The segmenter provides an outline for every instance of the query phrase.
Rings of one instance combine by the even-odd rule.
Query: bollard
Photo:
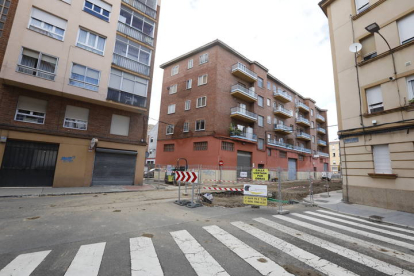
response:
[[[278,173],[278,196],[279,200],[278,205],[278,214],[284,215],[285,214],[289,214],[289,211],[287,210],[283,210],[282,196],[281,183],[281,171],[279,168]]]
[[[195,185],[197,184],[193,183],[192,184],[192,191],[191,202],[190,202],[185,205],[189,208],[192,208],[201,207],[202,205],[198,203],[195,203],[194,200],[194,195]]]

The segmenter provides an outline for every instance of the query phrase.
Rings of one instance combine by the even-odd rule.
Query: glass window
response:
[[[102,1],[98,0],[94,0],[93,3],[89,1],[85,1],[85,2],[83,10],[88,13],[92,15],[108,22],[109,22],[110,13],[112,8],[110,5]]]
[[[152,53],[152,50],[139,44],[134,42],[119,35],[117,35],[114,53],[128,58],[148,66],[150,66],[150,62]]]
[[[73,64],[72,67],[71,75],[69,80],[69,84],[75,86],[82,88],[83,88],[94,91],[98,91],[100,79],[100,71],[81,65],[77,64]]]
[[[258,118],[258,126],[263,127],[264,125],[264,117],[259,115]]]
[[[168,88],[169,90],[169,94],[173,94],[177,93],[177,87],[178,87],[176,83],[175,85],[173,85]]]
[[[270,108],[271,104],[271,100],[269,99],[267,99],[267,106],[269,106]]]
[[[191,100],[186,100],[185,103],[185,108],[186,112],[188,110],[190,110],[191,106]]]
[[[193,59],[190,59],[188,62],[188,69],[194,68],[193,67]]]
[[[411,76],[407,78],[408,97],[409,100],[414,99],[414,76]]]
[[[230,151],[233,152],[234,150],[234,143],[226,142],[223,141],[222,144],[222,150],[226,151]]]
[[[168,106],[168,114],[172,114],[175,113],[175,109],[176,105],[174,104],[172,104]]]
[[[189,122],[184,122],[183,128],[183,132],[189,132]]]
[[[260,88],[264,88],[264,82],[262,78],[258,77],[258,85]]]
[[[191,89],[192,87],[192,79],[190,79],[186,81],[186,89]]]
[[[263,107],[264,105],[264,98],[260,96],[258,96],[258,106]]]
[[[196,109],[197,108],[205,107],[206,105],[206,96],[202,97],[201,97],[197,99]]]
[[[267,89],[270,90],[271,90],[271,84],[268,80],[267,85]]]
[[[208,142],[194,142],[194,151],[204,151],[208,150]]]
[[[168,135],[172,135],[174,132],[174,125],[168,125],[166,128],[166,134]]]
[[[366,90],[366,94],[368,106],[368,112],[371,113],[379,112],[384,110],[382,94],[381,87],[380,85],[367,89]]]
[[[119,21],[129,26],[134,28],[148,36],[152,38],[154,37],[155,23],[155,22],[143,16],[136,12],[135,12],[123,5],[122,4],[120,14]]]
[[[175,145],[173,144],[164,144],[164,152],[174,152]]]
[[[79,107],[72,106],[68,105],[66,108],[64,123],[63,127],[66,128],[76,129],[83,130],[87,130],[89,111],[88,109]]]
[[[56,39],[63,41],[67,22],[66,20],[59,18],[49,13],[43,11],[36,8],[32,8],[31,18],[29,25],[29,29]]]
[[[129,93],[143,97],[147,97],[148,80],[127,73],[116,69],[112,68],[110,77],[109,86],[111,88]]]
[[[397,21],[400,39],[401,44],[405,44],[414,40],[414,13],[411,13],[411,14]]]
[[[84,49],[95,53],[101,55],[105,54],[104,53],[106,38],[102,37],[98,35],[82,29],[80,29],[79,32],[78,37],[77,46]]]
[[[205,130],[205,120],[196,120],[195,126],[195,130],[198,131]]]
[[[47,105],[47,101],[37,99],[29,97],[24,96],[20,96],[19,98],[15,116],[15,120],[18,121],[37,124],[44,124],[45,120],[46,111]]]
[[[20,58],[20,62],[18,65],[18,72],[42,78],[49,80],[54,80],[57,66],[58,59],[54,57],[35,51],[23,47],[22,53]]]
[[[199,76],[198,79],[198,86],[204,85],[207,84],[208,75],[206,73],[205,75]]]
[[[209,58],[208,53],[206,53],[202,55],[201,54],[199,64],[203,64],[208,62],[209,60]]]
[[[177,75],[179,72],[179,65],[177,65],[173,67],[171,71],[171,76]]]
[[[264,139],[260,138],[258,138],[258,142],[257,146],[258,144],[258,149],[261,150],[265,149],[264,148]]]

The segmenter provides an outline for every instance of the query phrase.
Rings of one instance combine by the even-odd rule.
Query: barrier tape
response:
[[[248,181],[228,181],[224,180],[206,179],[201,180],[204,182],[214,182],[231,183],[248,184],[274,184],[278,182],[261,181],[256,181],[252,180]]]
[[[230,188],[224,188],[208,187],[203,187],[203,189],[213,190],[228,191],[244,191],[244,189]]]

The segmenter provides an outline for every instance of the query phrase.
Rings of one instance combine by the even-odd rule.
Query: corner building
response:
[[[77,187],[95,185],[142,185],[145,157],[147,124],[157,33],[157,25],[160,9],[160,1],[154,0],[115,0],[106,2],[101,0],[24,0],[4,0],[0,6],[1,17],[0,44],[0,186],[34,186]]]
[[[327,119],[327,111],[316,106],[314,100],[302,96],[269,73],[267,68],[257,62],[250,60],[221,41],[217,40],[161,65],[164,72],[156,164],[176,164],[177,159],[182,157],[187,158],[190,164],[200,164],[206,166],[219,166],[219,161],[223,161],[225,167],[281,168],[291,171],[289,179],[296,179],[298,171],[327,171],[329,164]]]

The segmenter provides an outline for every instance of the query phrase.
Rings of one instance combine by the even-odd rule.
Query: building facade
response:
[[[267,68],[257,62],[251,61],[221,41],[217,40],[161,65],[164,72],[156,164],[175,164],[178,158],[186,158],[190,164],[199,164],[209,166],[218,166],[221,160],[224,166],[240,167],[269,168],[281,167],[292,172],[291,179],[296,178],[295,171],[328,171],[329,164],[327,118],[327,111],[316,106],[314,100],[302,96],[269,73]]]
[[[335,174],[339,174],[341,171],[341,165],[339,141],[332,141],[328,144],[330,144],[329,148],[330,160],[331,172]]]
[[[40,0],[12,1],[6,0],[2,12],[2,26],[0,42],[0,165],[0,186],[41,186],[68,187],[98,185],[142,185],[145,159],[147,122],[157,34],[157,22],[161,4],[155,0],[117,0],[106,2],[99,0],[58,0],[44,1]]]
[[[319,3],[329,20],[338,116],[343,178],[345,182],[344,198],[350,202],[410,212],[414,212],[414,135],[414,26],[414,1],[410,0],[325,0]]]
[[[147,140],[147,145],[148,143],[147,150],[148,156],[145,163],[148,165],[154,165],[156,160],[157,141],[158,133],[158,128],[159,124],[157,123],[156,125],[152,125],[151,130],[150,128],[148,129]]]

